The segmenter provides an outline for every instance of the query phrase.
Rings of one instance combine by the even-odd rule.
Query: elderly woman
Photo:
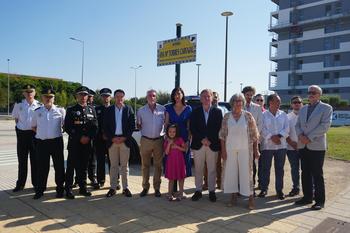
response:
[[[237,200],[237,194],[239,193],[244,196],[249,196],[248,209],[254,209],[253,184],[253,160],[259,158],[258,143],[259,133],[254,119],[251,113],[243,110],[243,106],[245,105],[245,97],[240,93],[232,96],[230,100],[230,104],[232,107],[232,111],[225,114],[219,134],[221,140],[222,158],[224,161],[223,186],[224,193],[231,193],[232,196],[228,206],[233,206]]]

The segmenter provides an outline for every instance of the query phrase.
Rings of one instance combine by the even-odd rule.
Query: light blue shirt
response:
[[[146,104],[138,110],[137,115],[137,123],[142,126],[141,127],[141,135],[144,136],[151,138],[157,138],[164,135],[165,110],[165,107],[157,103],[153,113],[148,104]]]
[[[205,121],[206,125],[209,117],[209,113],[211,109],[211,105],[208,109],[208,111],[205,111],[204,107],[202,107],[203,109]]]
[[[122,115],[124,107],[124,106],[119,109],[116,105],[115,107],[115,120],[116,126],[115,135],[121,135],[123,134],[122,125]]]

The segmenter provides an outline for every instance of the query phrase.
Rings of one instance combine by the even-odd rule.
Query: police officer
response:
[[[82,86],[76,89],[76,94],[77,104],[67,109],[64,126],[65,130],[69,134],[68,145],[68,153],[65,185],[67,199],[74,199],[74,196],[72,192],[74,169],[76,170],[77,180],[79,187],[79,194],[86,196],[91,196],[91,192],[88,191],[86,187],[87,169],[89,157],[92,152],[92,145],[91,140],[96,136],[98,124],[95,111],[93,107],[87,105],[88,94],[89,88]]]
[[[99,127],[97,135],[95,142],[95,148],[97,163],[97,176],[98,188],[103,187],[105,182],[105,168],[106,154],[108,157],[108,149],[106,143],[106,138],[104,137],[102,128],[104,115],[105,110],[110,106],[111,97],[112,93],[111,89],[107,88],[102,88],[100,91],[100,95],[102,99],[102,104],[96,107],[96,111],[98,122]]]
[[[16,103],[13,109],[12,116],[15,120],[16,124],[17,146],[18,168],[18,179],[16,183],[16,186],[13,190],[13,192],[17,192],[23,190],[26,182],[27,176],[28,152],[30,155],[31,177],[33,187],[37,186],[36,185],[36,173],[35,154],[33,141],[34,139],[34,133],[31,127],[31,122],[34,110],[40,107],[40,103],[34,99],[36,93],[34,85],[29,84],[23,87],[23,95],[25,98],[20,103]]]
[[[35,188],[35,192],[34,199],[38,199],[42,197],[46,189],[48,176],[50,168],[50,156],[51,154],[55,171],[56,193],[56,198],[62,198],[64,191],[64,161],[62,129],[64,121],[65,113],[65,109],[54,104],[55,91],[51,88],[44,88],[42,92],[42,101],[43,105],[34,111],[34,112],[31,124],[32,128],[36,133],[35,137],[36,141],[36,154],[37,176],[37,184]]]
[[[96,157],[94,152],[95,148],[95,140],[92,140],[92,143],[93,149],[91,152],[88,163],[88,177],[94,189],[99,189],[99,185],[96,179]],[[94,99],[95,91],[89,89],[88,93],[88,97],[87,104],[95,109]]]

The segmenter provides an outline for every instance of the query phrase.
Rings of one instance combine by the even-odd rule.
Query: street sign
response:
[[[169,40],[161,41],[157,42],[157,66],[161,66],[177,64],[192,62],[196,61],[196,55],[197,35],[195,34],[182,37]]]

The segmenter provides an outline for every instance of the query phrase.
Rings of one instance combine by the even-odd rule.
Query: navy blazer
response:
[[[211,143],[209,147],[213,151],[219,151],[220,149],[219,131],[221,127],[222,119],[223,119],[222,112],[219,108],[212,106],[209,111],[209,117],[206,125],[205,120],[203,107],[199,107],[193,110],[190,120],[190,129],[192,136],[191,149],[198,150],[202,147],[202,142],[201,144],[202,139],[207,138]]]
[[[126,139],[125,144],[128,148],[129,147],[131,146],[131,140],[132,134],[135,128],[135,120],[134,113],[131,107],[124,105],[122,115],[122,129],[123,133],[122,136],[127,138]],[[107,143],[108,149],[112,144],[112,139],[115,135],[116,126],[115,117],[115,110],[116,106],[115,105],[111,105],[105,110],[103,124],[103,131],[105,135],[107,138]]]

